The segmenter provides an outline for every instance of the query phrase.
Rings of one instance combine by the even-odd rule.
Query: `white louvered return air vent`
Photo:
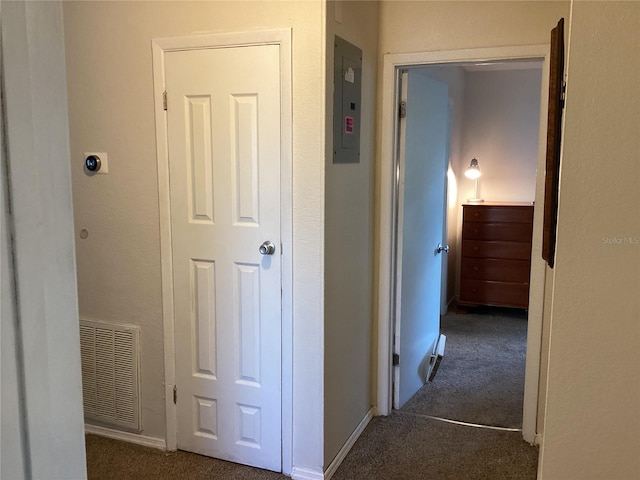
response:
[[[116,325],[80,319],[80,335],[84,412],[85,420],[91,420],[133,430],[140,430],[139,360],[138,349],[139,327],[133,326]]]

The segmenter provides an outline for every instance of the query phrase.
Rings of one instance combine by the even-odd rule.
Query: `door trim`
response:
[[[382,111],[380,169],[381,178],[380,189],[379,271],[377,317],[377,366],[376,415],[388,415],[391,411],[392,367],[391,363],[393,330],[394,259],[397,203],[394,180],[398,162],[397,152],[398,120],[395,113],[399,79],[398,72],[401,68],[439,64],[480,61],[537,58],[543,61],[542,75],[538,159],[530,288],[530,301],[527,341],[527,348],[523,418],[523,438],[533,444],[536,438],[536,422],[538,414],[538,393],[540,386],[540,376],[543,312],[546,268],[541,256],[542,220],[542,208],[544,196],[544,172],[546,145],[547,104],[549,65],[549,44],[428,52],[388,54],[384,56],[382,83]]]
[[[284,475],[290,475],[292,467],[293,339],[292,316],[292,98],[291,40],[291,28],[246,32],[211,34],[204,34],[152,39],[155,118],[159,200],[162,295],[162,309],[164,345],[166,438],[167,450],[177,450],[177,417],[176,406],[173,402],[173,390],[175,383],[175,360],[173,279],[171,217],[168,146],[167,114],[163,107],[163,93],[165,89],[165,53],[174,51],[266,45],[276,45],[280,47],[281,115],[281,196],[280,200],[282,259],[282,393],[281,401],[282,415],[281,439],[282,445],[282,467]]]

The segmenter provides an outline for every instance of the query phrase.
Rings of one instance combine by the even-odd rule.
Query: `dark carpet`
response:
[[[424,417],[425,414],[474,423],[517,428],[521,425],[526,329],[526,315],[516,311],[488,310],[465,315],[449,314],[443,320],[442,332],[448,337],[445,356],[434,382],[423,387],[401,410],[387,417],[378,417],[373,419],[335,474],[333,479],[376,480],[532,480],[536,478],[538,450],[523,441],[521,433],[456,425]],[[284,475],[180,451],[171,453],[87,434],[86,441],[88,476],[89,480],[108,479],[238,479],[285,479]]]
[[[284,475],[181,451],[168,453],[159,450],[93,435],[86,435],[87,471],[89,480],[103,480],[112,479],[125,480],[152,479],[156,480],[183,479],[205,479],[244,480],[253,479],[266,480],[287,479]]]
[[[521,429],[525,368],[527,321],[526,312],[522,310],[487,308],[464,314],[450,313],[443,317],[441,331],[447,337],[445,354],[434,381],[426,385],[402,407],[401,411],[416,413],[478,424]]]
[[[387,417],[377,417],[373,419],[333,477],[336,480],[427,480],[431,479],[444,480],[535,480],[537,467],[537,449],[524,441],[520,432],[509,432],[455,425],[410,414],[395,413]]]

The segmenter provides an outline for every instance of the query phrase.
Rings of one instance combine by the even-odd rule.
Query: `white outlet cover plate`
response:
[[[106,152],[85,152],[83,155],[83,167],[86,174],[91,175],[108,174],[108,156]],[[96,172],[92,172],[88,171],[84,165],[86,158],[92,155],[96,156],[101,160],[101,165],[100,170]]]

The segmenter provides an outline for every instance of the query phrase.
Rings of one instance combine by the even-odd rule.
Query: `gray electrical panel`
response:
[[[361,90],[362,66],[362,50],[348,42],[336,36],[335,41],[334,70],[334,109],[333,126],[334,136],[333,140],[334,146],[333,163],[359,163],[360,159]]]

